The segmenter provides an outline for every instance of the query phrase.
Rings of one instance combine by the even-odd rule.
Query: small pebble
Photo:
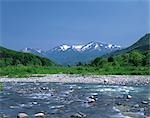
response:
[[[70,116],[70,117],[75,118],[85,118],[86,116],[87,115],[81,112],[77,112],[79,113],[76,113]]]
[[[45,114],[41,112],[37,113],[33,116],[40,118],[44,118],[45,116]]]
[[[131,95],[127,95],[127,99],[131,99],[133,97]]]
[[[137,108],[139,107],[139,104],[135,104],[134,107]]]

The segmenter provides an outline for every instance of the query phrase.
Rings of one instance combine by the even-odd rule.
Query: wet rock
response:
[[[106,79],[105,78],[104,83],[108,83],[108,80]]]
[[[95,99],[96,102],[96,99],[94,95],[93,95],[88,98]]]
[[[131,95],[127,95],[127,99],[131,99],[133,97]]]
[[[38,113],[37,112],[34,116],[38,118],[45,118],[45,114],[41,112]]]
[[[134,107],[137,108],[139,107],[139,104],[135,104]]]
[[[92,103],[97,101],[96,100],[95,96],[91,95],[93,96],[91,96],[87,99],[88,101],[88,103]]]
[[[147,101],[143,101],[140,103],[144,104],[148,104],[148,102]]]
[[[39,104],[35,101],[31,103],[34,105],[36,105]]]
[[[86,116],[87,115],[81,112],[78,112],[70,116],[73,118],[85,118]]]
[[[95,99],[88,99],[88,103],[92,103],[95,102]]]
[[[17,118],[29,118],[27,114],[25,113],[19,113],[17,116]]]

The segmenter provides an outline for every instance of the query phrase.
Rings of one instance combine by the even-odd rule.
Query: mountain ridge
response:
[[[65,51],[69,49],[75,49],[77,51],[85,51],[90,48],[101,49],[99,48],[105,46],[105,48],[121,48],[121,46],[116,45],[112,44],[108,44],[97,42],[92,41],[86,44],[75,44],[73,45],[63,44],[59,46],[57,46],[53,48],[52,47],[52,51],[54,49],[62,49],[62,51]]]
[[[63,44],[55,47],[49,50],[45,51],[41,51],[41,53],[39,53],[39,49],[37,50],[31,49],[27,50],[28,48],[23,49],[25,50],[21,50],[24,52],[36,54],[36,55],[48,58],[54,61],[59,64],[65,65],[76,64],[79,62],[84,62],[84,63],[88,62],[93,59],[97,57],[116,50],[120,50],[121,48],[121,46],[116,45],[112,44],[108,44],[96,42],[93,42],[93,41],[86,44],[79,44],[73,45]]]

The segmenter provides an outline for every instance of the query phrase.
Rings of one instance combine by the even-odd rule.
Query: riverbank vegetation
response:
[[[37,66],[8,66],[6,67],[2,67],[0,72],[0,76],[17,77],[27,77],[33,74],[60,74],[58,73],[65,74],[79,74],[86,75],[90,74],[101,75],[149,75],[149,67],[141,67],[143,66],[135,67],[131,67],[133,66],[127,67],[114,67],[110,66],[103,68],[88,66],[81,66],[67,67],[63,67],[59,66],[59,67],[54,66],[50,67],[49,65],[49,67],[43,66],[45,67]]]
[[[29,76],[33,74],[55,74],[59,73],[68,74],[80,74],[84,75],[88,74],[105,75],[149,75],[150,73],[150,64],[149,62],[150,54],[149,52],[131,51],[133,52],[122,54],[124,55],[117,55],[113,57],[99,57],[92,61],[91,63],[87,64],[78,63],[76,66],[57,66],[59,65],[47,66],[31,65],[26,66],[19,64],[15,66],[5,66],[1,67],[0,72],[0,76],[19,77],[24,77]]]

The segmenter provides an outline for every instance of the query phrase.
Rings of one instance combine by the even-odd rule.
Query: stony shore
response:
[[[145,84],[149,84],[150,82],[150,76],[148,75],[84,75],[86,76],[78,75],[61,74],[38,74],[34,75],[30,76],[32,77],[24,78],[12,78],[4,77],[0,77],[0,82],[53,82],[70,83],[92,83],[109,84],[125,85],[127,84],[134,85]]]
[[[100,116],[100,118],[108,118],[105,116],[113,116],[110,118],[149,118],[149,112],[150,100],[149,95],[150,76],[144,76],[138,75],[140,76],[122,75],[88,75],[84,76],[78,75],[54,74],[49,74],[43,75],[32,75],[32,77],[26,78],[16,78],[0,77],[0,82],[4,82],[5,89],[1,92],[1,102],[3,110],[0,110],[0,118],[11,118],[15,117],[20,118],[46,118],[57,117],[68,118],[96,118]],[[100,83],[98,84],[76,84],[77,83]],[[8,112],[8,109],[14,111],[15,112]],[[61,83],[50,83],[52,82],[63,82]],[[70,84],[61,84],[63,83],[72,83]],[[99,84],[109,84],[107,85],[100,85]],[[29,81],[31,83],[25,83]],[[121,86],[126,85],[128,86]]]

